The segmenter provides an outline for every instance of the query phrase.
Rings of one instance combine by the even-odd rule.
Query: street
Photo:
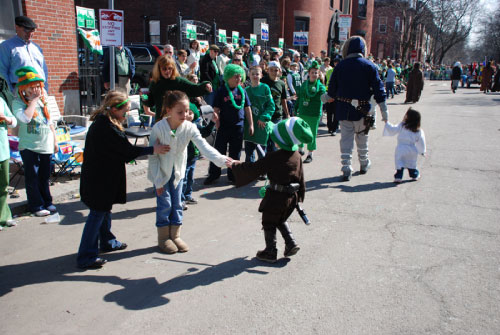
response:
[[[360,175],[357,154],[352,155],[355,172],[350,182],[341,182],[339,138],[328,135],[326,126],[320,127],[317,150],[312,163],[304,165],[308,191],[303,206],[312,224],[305,226],[296,212],[288,220],[301,249],[295,256],[270,265],[256,260],[254,254],[265,246],[260,220],[258,191],[263,181],[238,189],[228,184],[225,172],[216,184],[206,187],[202,183],[208,168],[207,160],[198,161],[194,197],[200,201],[185,212],[182,237],[190,246],[189,253],[168,255],[159,252],[156,239],[154,192],[145,172],[127,176],[128,204],[113,206],[113,233],[129,245],[126,250],[102,255],[109,261],[102,269],[83,271],[76,268],[76,254],[88,210],[77,198],[56,204],[61,216],[61,223],[45,224],[43,218],[22,218],[17,226],[0,231],[0,334],[384,334],[500,334],[500,93],[483,94],[476,88],[461,88],[453,95],[449,81],[426,81],[420,102],[411,105],[422,113],[422,127],[426,134],[427,155],[419,159],[420,181],[410,183],[406,170],[403,184],[393,184],[395,137],[382,137],[383,123],[377,114],[377,129],[370,132],[370,157],[373,165],[366,175]],[[388,101],[389,121],[398,124],[410,105],[403,104],[404,93]],[[283,256],[284,240],[278,235],[279,255]],[[147,170],[147,159],[137,162]]]

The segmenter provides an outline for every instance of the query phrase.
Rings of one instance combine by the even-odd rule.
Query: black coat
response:
[[[218,81],[219,79],[216,74],[216,69],[214,65],[215,60],[212,60],[209,53],[207,53],[200,61],[200,81],[208,81],[213,84],[216,80]]]
[[[129,142],[125,133],[118,128],[111,122],[107,116],[99,115],[91,126],[86,137],[80,185],[80,191],[81,199],[90,209],[100,211],[110,211],[114,203],[126,203],[126,172],[125,163],[129,162],[144,153],[145,148],[138,147],[134,146]]]

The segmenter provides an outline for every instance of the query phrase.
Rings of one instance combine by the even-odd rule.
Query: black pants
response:
[[[334,103],[329,103],[325,105],[327,117],[327,127],[329,132],[337,131],[339,127],[339,121],[335,118],[334,113],[335,115],[335,107]]]
[[[241,152],[243,144],[243,126],[235,126],[231,127],[219,128],[215,141],[214,148],[219,151],[222,155],[226,155],[229,147],[229,157],[236,160],[240,159]],[[214,164],[210,162],[209,171],[209,177],[216,178],[220,177],[221,173],[221,169]],[[228,179],[233,180],[233,177],[231,169],[228,169],[227,176],[228,174]]]

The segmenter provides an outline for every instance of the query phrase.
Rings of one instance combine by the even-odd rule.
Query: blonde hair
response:
[[[45,116],[46,120],[50,120],[50,114],[48,110],[48,105],[45,97],[44,90],[44,82],[42,81],[34,81],[36,82],[31,82],[25,85],[17,86],[17,91],[19,96],[24,103],[25,103],[27,107],[29,103],[30,102],[26,99],[25,92],[29,87],[40,87],[42,94],[40,98],[42,102],[43,106],[43,115]],[[33,114],[33,118],[36,118],[38,115],[36,108]]]
[[[158,57],[153,68],[152,75],[152,81],[156,83],[162,78],[161,72],[161,68],[169,65],[173,68],[172,73],[170,78],[165,78],[168,79],[173,80],[178,77],[180,76],[177,70],[177,67],[174,59],[169,55],[163,55],[159,57]]]
[[[122,131],[124,130],[123,125],[110,113],[112,108],[120,109],[126,107],[126,103],[118,108],[116,106],[122,103],[128,99],[128,97],[126,93],[122,91],[118,91],[109,91],[106,96],[102,104],[90,117],[90,121],[95,121],[98,115],[102,115],[107,116],[112,124],[113,124]]]

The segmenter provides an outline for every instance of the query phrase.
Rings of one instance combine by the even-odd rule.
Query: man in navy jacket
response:
[[[380,108],[383,121],[387,121],[388,116],[386,102],[386,96],[383,82],[380,78],[376,66],[370,60],[366,59],[366,43],[361,36],[353,36],[344,43],[343,50],[343,60],[335,67],[329,83],[327,95],[324,99],[325,102],[333,102],[335,106],[335,118],[340,121],[341,137],[340,142],[342,171],[344,181],[350,181],[353,170],[351,164],[354,141],[356,142],[358,155],[360,163],[360,174],[365,174],[371,165],[368,155],[368,134],[364,132],[366,128],[365,117],[370,107],[369,99],[373,95]]]

